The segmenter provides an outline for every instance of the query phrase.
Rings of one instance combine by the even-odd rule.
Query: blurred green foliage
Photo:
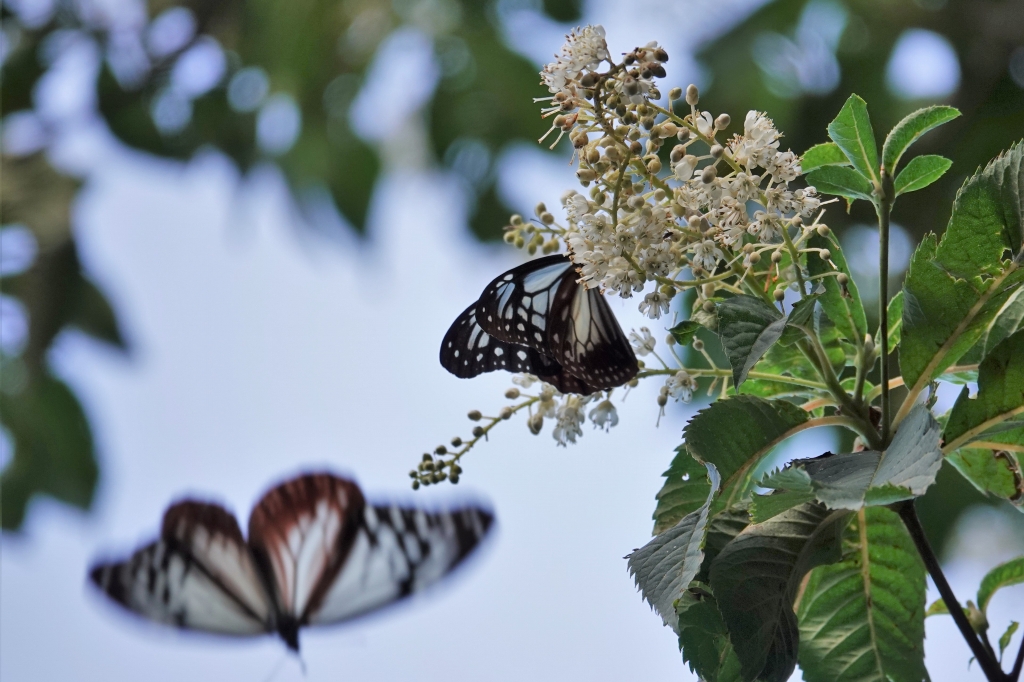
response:
[[[30,27],[3,5],[6,52],[2,69],[1,115],[31,111],[36,84],[51,66],[46,55],[58,33],[76,32],[93,40],[103,55],[95,85],[98,109],[115,136],[129,146],[165,158],[188,159],[201,148],[216,147],[245,171],[268,161],[280,167],[300,207],[312,196],[328,196],[353,229],[363,231],[374,185],[387,159],[386,146],[361,139],[350,124],[350,106],[366,82],[370,67],[389,58],[380,48],[397,29],[413,27],[432,41],[440,78],[424,109],[431,155],[461,172],[471,195],[470,227],[481,239],[496,239],[510,212],[496,192],[494,162],[509,144],[535,140],[547,128],[531,99],[542,94],[536,67],[502,40],[500,0],[253,0],[149,0],[149,20],[160,20],[184,6],[194,22],[194,31],[169,51],[146,50],[146,25],[137,36],[137,55],[125,50],[125,30],[81,14],[79,4],[58,0],[54,14]],[[902,99],[889,90],[884,75],[894,44],[908,27],[924,28],[944,36],[958,53],[962,84],[949,99],[965,116],[918,142],[921,153],[940,153],[954,160],[953,170],[932,189],[904,197],[894,218],[914,235],[943,230],[956,188],[974,169],[1009,146],[1024,131],[1024,90],[1012,80],[1007,66],[1024,33],[1024,8],[1019,0],[914,0],[779,0],[762,7],[697,53],[711,80],[702,93],[703,104],[738,117],[749,108],[767,111],[787,134],[786,145],[800,152],[825,139],[825,127],[851,91],[866,98],[879,131],[926,102]],[[31,494],[42,492],[83,507],[89,503],[96,478],[95,458],[87,421],[71,390],[50,374],[45,357],[54,338],[65,328],[76,327],[119,348],[125,346],[117,321],[104,296],[82,273],[68,221],[77,183],[51,167],[42,154],[20,159],[4,156],[2,224],[20,223],[31,229],[40,246],[33,266],[2,281],[3,294],[18,298],[30,319],[27,344],[13,356],[3,358],[1,415],[16,452],[3,473],[3,528],[18,528]],[[174,87],[174,69],[184,55],[199,44],[220,46],[226,66],[223,76],[205,92],[184,96],[188,114],[180,126],[159,126],[155,114]],[[293,104],[301,122],[295,142],[281,149],[263,149],[257,132],[261,107],[281,96]],[[581,21],[582,0],[539,0],[533,5],[557,22]],[[267,90],[243,107],[232,93],[244,73],[261,80]],[[832,209],[828,222],[838,229],[851,222],[874,223],[867,206],[855,206],[851,217]],[[664,40],[684,26],[653,26],[651,38]]]

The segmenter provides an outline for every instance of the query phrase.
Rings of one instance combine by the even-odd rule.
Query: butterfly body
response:
[[[95,566],[89,574],[93,583],[121,606],[151,620],[182,628],[238,636],[278,634],[290,649],[299,650],[299,630],[305,626],[344,622],[394,603],[443,578],[477,546],[492,525],[493,515],[475,506],[444,512],[428,512],[413,508],[369,505],[354,482],[325,473],[299,476],[269,491],[252,512],[246,541],[234,517],[219,505],[193,501],[178,502],[166,511],[160,537],[125,560]]]
[[[602,294],[579,284],[573,264],[566,255],[553,255],[534,260],[502,274],[491,282],[477,301],[467,308],[454,322],[442,342],[440,361],[447,370],[463,379],[499,369],[534,374],[564,392],[587,394],[620,385],[632,379],[638,370],[635,355]]]

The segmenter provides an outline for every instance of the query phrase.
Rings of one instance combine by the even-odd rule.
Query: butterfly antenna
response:
[[[288,652],[283,653],[278,662],[277,662],[264,682],[272,682],[273,680],[279,673],[288,656]],[[305,668],[303,664],[303,672],[305,675]]]

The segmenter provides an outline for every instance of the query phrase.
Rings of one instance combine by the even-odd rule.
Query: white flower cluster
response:
[[[692,84],[685,93],[690,113],[678,116],[671,103],[684,95],[681,89],[672,90],[666,108],[656,104],[661,96],[653,80],[663,76],[668,54],[654,42],[631,51],[618,64],[610,60],[602,26],[590,26],[572,31],[557,58],[540,75],[553,95],[544,115],[558,114],[553,127],[569,133],[579,160],[577,175],[589,194],[571,190],[563,196],[567,225],[549,229],[564,241],[585,285],[612,291],[626,299],[643,290],[648,281],[657,282],[657,288],[643,297],[639,310],[654,320],[668,312],[671,298],[685,286],[678,278],[687,268],[698,283],[730,269],[739,277],[759,263],[763,252],[779,250],[786,230],[813,230],[802,221],[819,210],[820,201],[813,187],[789,188],[801,174],[798,156],[791,151],[779,151],[781,134],[764,114],[752,110],[744,117],[743,132],[724,139],[732,118],[697,109],[698,91]],[[596,71],[607,60],[607,69]]]
[[[551,434],[559,445],[565,446],[569,443],[575,443],[577,438],[582,435],[582,427],[588,416],[586,409],[589,404],[599,401],[597,406],[589,412],[589,418],[596,428],[610,429],[618,423],[618,415],[615,407],[608,398],[601,400],[601,393],[589,395],[561,394],[555,387],[540,380],[532,374],[520,374],[513,377],[513,383],[527,389],[540,382],[538,398],[528,422],[528,426],[533,434],[539,434],[543,427],[545,419],[552,419],[556,422]]]

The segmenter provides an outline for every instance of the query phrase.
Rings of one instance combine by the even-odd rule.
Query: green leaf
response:
[[[688,345],[692,340],[693,337],[703,326],[696,322],[691,320],[685,320],[668,330],[679,345],[684,346]]]
[[[686,515],[700,508],[709,493],[710,485],[707,478],[705,466],[691,456],[685,445],[680,445],[676,450],[676,454],[667,470],[662,474],[665,479],[663,486],[656,496],[657,503],[653,518],[655,522],[652,535],[656,535],[675,525]]]
[[[799,662],[805,682],[860,682],[866,680],[885,680],[891,682],[918,682],[929,679],[924,664],[924,628],[921,613],[924,607],[926,590],[925,569],[905,528],[896,514],[884,508],[866,508],[857,513],[845,533],[844,560],[831,565],[818,567],[811,572],[798,607],[800,634]]]
[[[977,398],[971,399],[965,385],[953,408],[943,433],[943,438],[951,450],[980,437],[985,431],[999,423],[1024,413],[1024,331],[1019,331],[998,345],[979,366]]]
[[[761,482],[761,486],[797,494],[790,498],[800,503],[800,495],[810,495],[830,509],[858,510],[864,506],[878,506],[922,495],[934,481],[942,461],[939,425],[925,406],[919,404],[901,424],[885,453],[870,450],[838,454],[827,453],[815,458],[794,460],[783,469],[768,476]],[[755,506],[766,504],[776,513],[780,502],[756,499]]]
[[[718,472],[713,465],[707,464],[707,471],[711,486],[705,502],[699,509],[687,515],[671,528],[656,536],[645,545],[627,556],[628,568],[644,598],[662,618],[664,623],[675,630],[678,626],[675,604],[682,596],[700,569],[704,556],[702,547],[707,526],[709,508],[721,482]]]
[[[951,167],[953,161],[939,155],[925,155],[913,158],[894,180],[894,188],[896,196],[919,190],[935,182]]]
[[[787,511],[764,523],[751,525],[730,542],[714,561],[711,568],[711,585],[740,663],[744,680],[758,679],[767,682],[785,682],[795,669],[799,637],[797,621],[792,606],[803,577],[813,567],[841,560],[841,537],[850,516],[849,511],[831,512],[822,505],[808,503]]]
[[[850,271],[841,246],[831,232],[826,238],[814,232],[808,242],[808,247],[814,249],[828,249],[832,260],[839,272],[847,274],[848,282],[845,287],[841,286],[835,277],[824,277],[820,280],[825,290],[820,299],[821,305],[843,337],[855,344],[861,343],[867,331],[866,315],[857,285]],[[807,265],[809,273],[814,277],[833,271],[832,265],[820,258],[817,252],[809,252],[807,256]]]
[[[806,176],[807,182],[815,187],[819,192],[841,196],[853,201],[859,199],[871,202],[874,201],[873,188],[869,180],[852,168],[841,166],[826,166],[813,171]]]
[[[900,291],[891,299],[887,307],[888,329],[888,341],[889,353],[892,354],[899,345],[901,339],[902,325],[904,306],[904,298],[903,291]],[[875,335],[874,341],[876,348],[881,348],[881,329],[879,328]]]
[[[684,662],[706,682],[740,682],[740,666],[728,637],[728,633],[714,597],[703,584],[685,591],[677,603],[679,643]]]
[[[710,517],[705,538],[704,551],[705,559],[695,579],[706,584],[709,580],[711,566],[714,560],[729,543],[751,523],[746,502],[722,510]]]
[[[1006,631],[999,637],[1000,657],[1000,661],[1013,636],[1019,627],[1019,623],[1012,620]]]
[[[1019,453],[1024,451],[1024,427],[1019,427],[994,434],[985,434],[982,440],[975,441],[971,446],[958,449],[946,456],[946,460],[977,489],[985,495],[993,495],[1007,500],[1024,511],[1024,477],[1022,473]]]
[[[928,607],[925,613],[925,618],[936,615],[949,615],[949,610],[943,599],[941,598],[935,601],[930,605]]]
[[[741,386],[751,368],[781,336],[786,326],[786,321],[781,312],[761,299],[746,295],[741,295],[724,300],[717,305],[718,322],[718,333],[733,370],[734,387]]]
[[[1024,145],[1019,140],[1015,145],[992,161],[986,169],[986,174],[994,203],[1001,207],[1000,218],[1004,226],[1005,238],[1010,245],[1010,252],[1015,255],[1021,254],[1024,241],[1024,162]]]
[[[976,344],[959,360],[959,364],[977,364],[1007,337],[1020,330],[1024,329],[1024,287],[1019,287],[1010,294],[988,322],[982,328],[981,334]],[[976,377],[969,379],[974,382]]]
[[[808,149],[801,158],[801,169],[804,174],[816,169],[824,166],[837,165],[845,166],[851,163],[839,146],[833,143],[822,143]]]
[[[1024,583],[1024,555],[1010,560],[995,567],[983,578],[977,594],[978,608],[985,612],[993,596],[999,589],[1017,584]]]
[[[738,502],[751,484],[750,477],[763,457],[776,445],[800,428],[809,419],[809,415],[796,405],[782,400],[771,401],[743,395],[717,401],[694,416],[683,430],[687,450],[699,461],[714,464],[722,478],[722,493],[718,502],[723,508]]]
[[[101,291],[89,280],[82,278],[78,294],[78,300],[71,317],[70,323],[94,338],[120,349],[127,349],[127,345],[114,312],[109,302]]]
[[[840,147],[860,175],[871,183],[879,183],[877,144],[872,128],[865,101],[856,94],[851,94],[837,116],[828,126],[828,133],[833,142]]]
[[[882,151],[883,165],[887,172],[892,176],[903,154],[909,146],[925,133],[961,115],[956,108],[945,106],[930,106],[913,112],[900,121],[887,136]]]
[[[29,500],[36,494],[45,494],[85,510],[91,505],[98,475],[91,432],[85,415],[76,397],[61,380],[45,374],[34,375],[20,393],[13,395],[7,391],[0,392],[0,416],[13,441],[14,455],[0,476],[0,495],[3,530],[16,530],[21,526]]]

